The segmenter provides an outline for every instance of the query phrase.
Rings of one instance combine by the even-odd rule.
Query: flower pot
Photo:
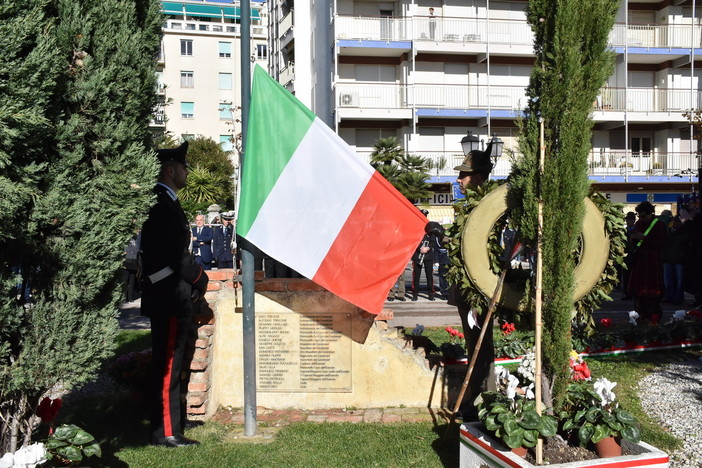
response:
[[[525,458],[526,454],[527,456],[528,448],[526,447],[518,447],[516,448],[512,448],[511,451],[513,453],[520,457]]]
[[[616,457],[621,456],[622,452],[620,441],[616,438],[612,436],[605,438],[598,442],[594,444],[597,455],[602,458]]]
[[[484,467],[493,468],[501,467],[518,468],[531,468],[536,466],[512,452],[504,449],[504,445],[495,439],[483,429],[481,423],[468,423],[462,425],[460,429],[460,468]],[[586,460],[561,464],[551,464],[548,468],[600,468],[604,466],[608,468],[631,468],[635,467],[658,468],[665,468],[669,466],[669,459],[667,454],[646,443],[630,444],[626,442],[627,446],[627,451],[631,454],[607,459],[606,461],[602,459]]]

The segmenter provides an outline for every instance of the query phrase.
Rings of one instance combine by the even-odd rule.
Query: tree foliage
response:
[[[516,163],[510,181],[510,197],[515,201],[511,205],[523,208],[514,210],[512,219],[525,239],[536,239],[537,193],[540,185],[544,205],[543,248],[543,355],[545,372],[553,379],[554,404],[558,405],[563,398],[568,370],[568,361],[571,344],[570,332],[573,301],[575,259],[573,255],[581,233],[584,214],[583,199],[588,193],[587,156],[591,147],[592,123],[590,115],[599,90],[611,73],[613,65],[613,54],[608,51],[608,39],[619,2],[615,0],[530,0],[526,17],[535,35],[535,63],[527,90],[529,100],[521,130],[520,149],[525,157]],[[539,118],[545,122],[545,168],[543,176],[538,178]]]
[[[373,146],[374,150],[371,154],[371,165],[385,178],[404,196],[415,204],[419,199],[431,196],[429,185],[426,181],[431,164],[426,158],[406,154],[395,136],[377,140]]]
[[[3,104],[0,114],[0,206],[4,228],[0,237],[0,279],[5,297],[0,306],[0,452],[11,449],[31,436],[31,416],[42,394],[57,385],[69,388],[90,380],[106,357],[110,355],[117,328],[116,312],[121,293],[119,277],[124,246],[141,223],[152,200],[151,190],[157,174],[157,162],[150,148],[149,119],[156,100],[155,62],[161,38],[159,3],[154,0],[107,0],[99,3],[86,0],[9,0],[0,5],[0,40],[5,48],[0,56],[0,94]],[[30,301],[23,293],[31,290]]]

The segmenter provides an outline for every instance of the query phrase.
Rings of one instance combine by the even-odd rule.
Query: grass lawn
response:
[[[282,428],[271,443],[232,442],[232,434],[241,430],[240,426],[227,425],[211,421],[188,429],[185,434],[201,441],[202,445],[192,448],[169,449],[148,446],[149,434],[146,410],[142,403],[125,391],[68,400],[61,412],[59,423],[72,422],[86,429],[102,443],[103,459],[88,460],[85,466],[146,468],[151,467],[270,467],[277,466],[315,468],[344,467],[454,467],[458,465],[458,441],[457,426],[447,433],[447,425],[434,426],[430,423],[371,424],[333,423],[298,423]],[[677,360],[700,356],[700,352],[679,351],[625,355],[612,358],[587,360],[594,376],[604,376],[618,383],[615,392],[624,406],[642,422],[644,440],[666,451],[674,449],[680,442],[642,412],[636,388],[640,379],[658,366]],[[119,354],[142,349],[149,346],[148,332],[130,332],[120,334]]]

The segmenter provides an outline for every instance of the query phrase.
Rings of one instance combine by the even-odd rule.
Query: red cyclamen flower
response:
[[[41,418],[43,422],[50,424],[56,418],[57,414],[60,409],[62,405],[62,398],[52,399],[45,397],[40,403],[36,411],[37,416]]]
[[[506,335],[508,335],[515,331],[516,329],[515,325],[512,323],[505,323],[501,326],[502,332]]]
[[[611,326],[612,324],[612,320],[609,318],[602,318],[600,321],[600,322],[603,326],[607,328]]]

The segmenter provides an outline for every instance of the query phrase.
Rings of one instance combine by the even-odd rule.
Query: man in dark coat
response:
[[[140,276],[143,283],[142,302],[142,313],[150,318],[152,335],[152,413],[151,417],[152,441],[156,445],[176,447],[199,443],[183,436],[183,425],[185,416],[184,405],[181,399],[181,372],[183,368],[187,342],[191,334],[194,309],[193,305],[206,291],[208,278],[202,267],[195,262],[189,251],[191,233],[187,219],[179,203],[176,191],[185,186],[188,173],[185,157],[188,145],[186,141],[178,149],[160,150],[156,153],[162,165],[155,191],[157,200],[143,226],[141,237],[142,267]]]
[[[654,325],[658,324],[662,314],[660,303],[664,292],[662,254],[667,235],[667,227],[656,218],[654,206],[648,200],[638,204],[635,209],[639,219],[635,224],[631,237],[636,243],[636,249],[633,253],[627,291],[634,297],[635,310],[639,314],[641,321]]]
[[[433,269],[434,259],[434,247],[436,243],[431,234],[425,234],[422,240],[416,249],[412,257],[412,301],[418,301],[418,292],[420,277],[423,269],[426,276],[428,292],[428,300],[434,301]]]
[[[197,215],[195,219],[196,226],[192,228],[192,253],[197,263],[202,266],[204,270],[210,270],[211,268],[213,257],[212,251],[213,231],[211,227],[205,225],[205,219],[204,215]]]
[[[233,239],[234,231],[233,226],[234,212],[226,212],[222,214],[222,225],[214,228],[213,245],[213,253],[217,264],[217,268],[233,268]]]

